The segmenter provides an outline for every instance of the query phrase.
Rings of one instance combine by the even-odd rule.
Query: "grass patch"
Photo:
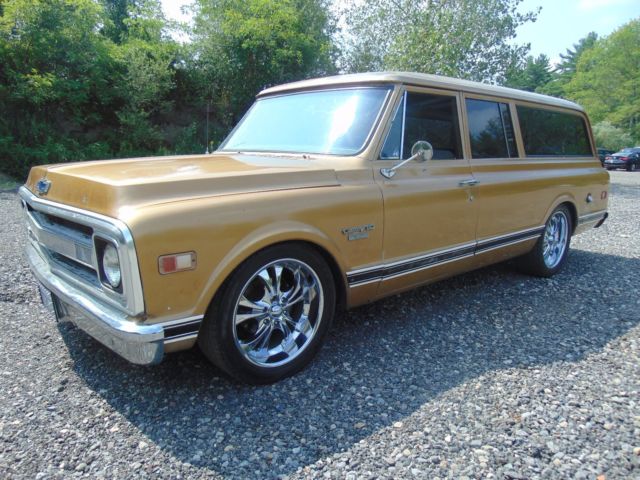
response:
[[[16,181],[15,179],[3,173],[0,173],[0,191],[15,190],[20,186],[20,182]]]

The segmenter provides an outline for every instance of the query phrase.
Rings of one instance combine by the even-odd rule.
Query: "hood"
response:
[[[209,155],[179,156],[97,161],[39,166],[32,168],[25,186],[38,196],[37,182],[45,178],[51,183],[48,192],[40,196],[45,199],[117,218],[121,209],[195,198],[310,187],[333,186],[338,185],[335,170],[315,166],[311,159],[240,154],[236,155],[213,154]]]

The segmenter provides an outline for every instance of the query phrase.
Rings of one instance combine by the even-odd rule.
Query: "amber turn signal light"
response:
[[[163,255],[158,258],[158,264],[160,275],[195,269],[196,265],[196,252],[185,252],[175,254]]]

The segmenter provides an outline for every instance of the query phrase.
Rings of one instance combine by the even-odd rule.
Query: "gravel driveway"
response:
[[[0,344],[0,478],[136,477],[163,478],[273,478],[277,476],[335,478],[640,478],[640,173],[612,172],[609,219],[600,229],[575,237],[567,268],[552,280],[523,276],[507,264],[488,268],[351,311],[338,318],[323,350],[310,367],[293,378],[268,387],[249,387],[228,381],[196,351],[172,355],[160,366],[144,368],[126,363],[75,328],[57,324],[40,306],[36,288],[21,253],[25,239],[15,193],[0,193]]]

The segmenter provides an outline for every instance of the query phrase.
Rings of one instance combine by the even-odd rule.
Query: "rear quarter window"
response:
[[[590,144],[585,121],[583,117],[575,114],[524,106],[517,106],[517,112],[526,156],[593,156]]]

